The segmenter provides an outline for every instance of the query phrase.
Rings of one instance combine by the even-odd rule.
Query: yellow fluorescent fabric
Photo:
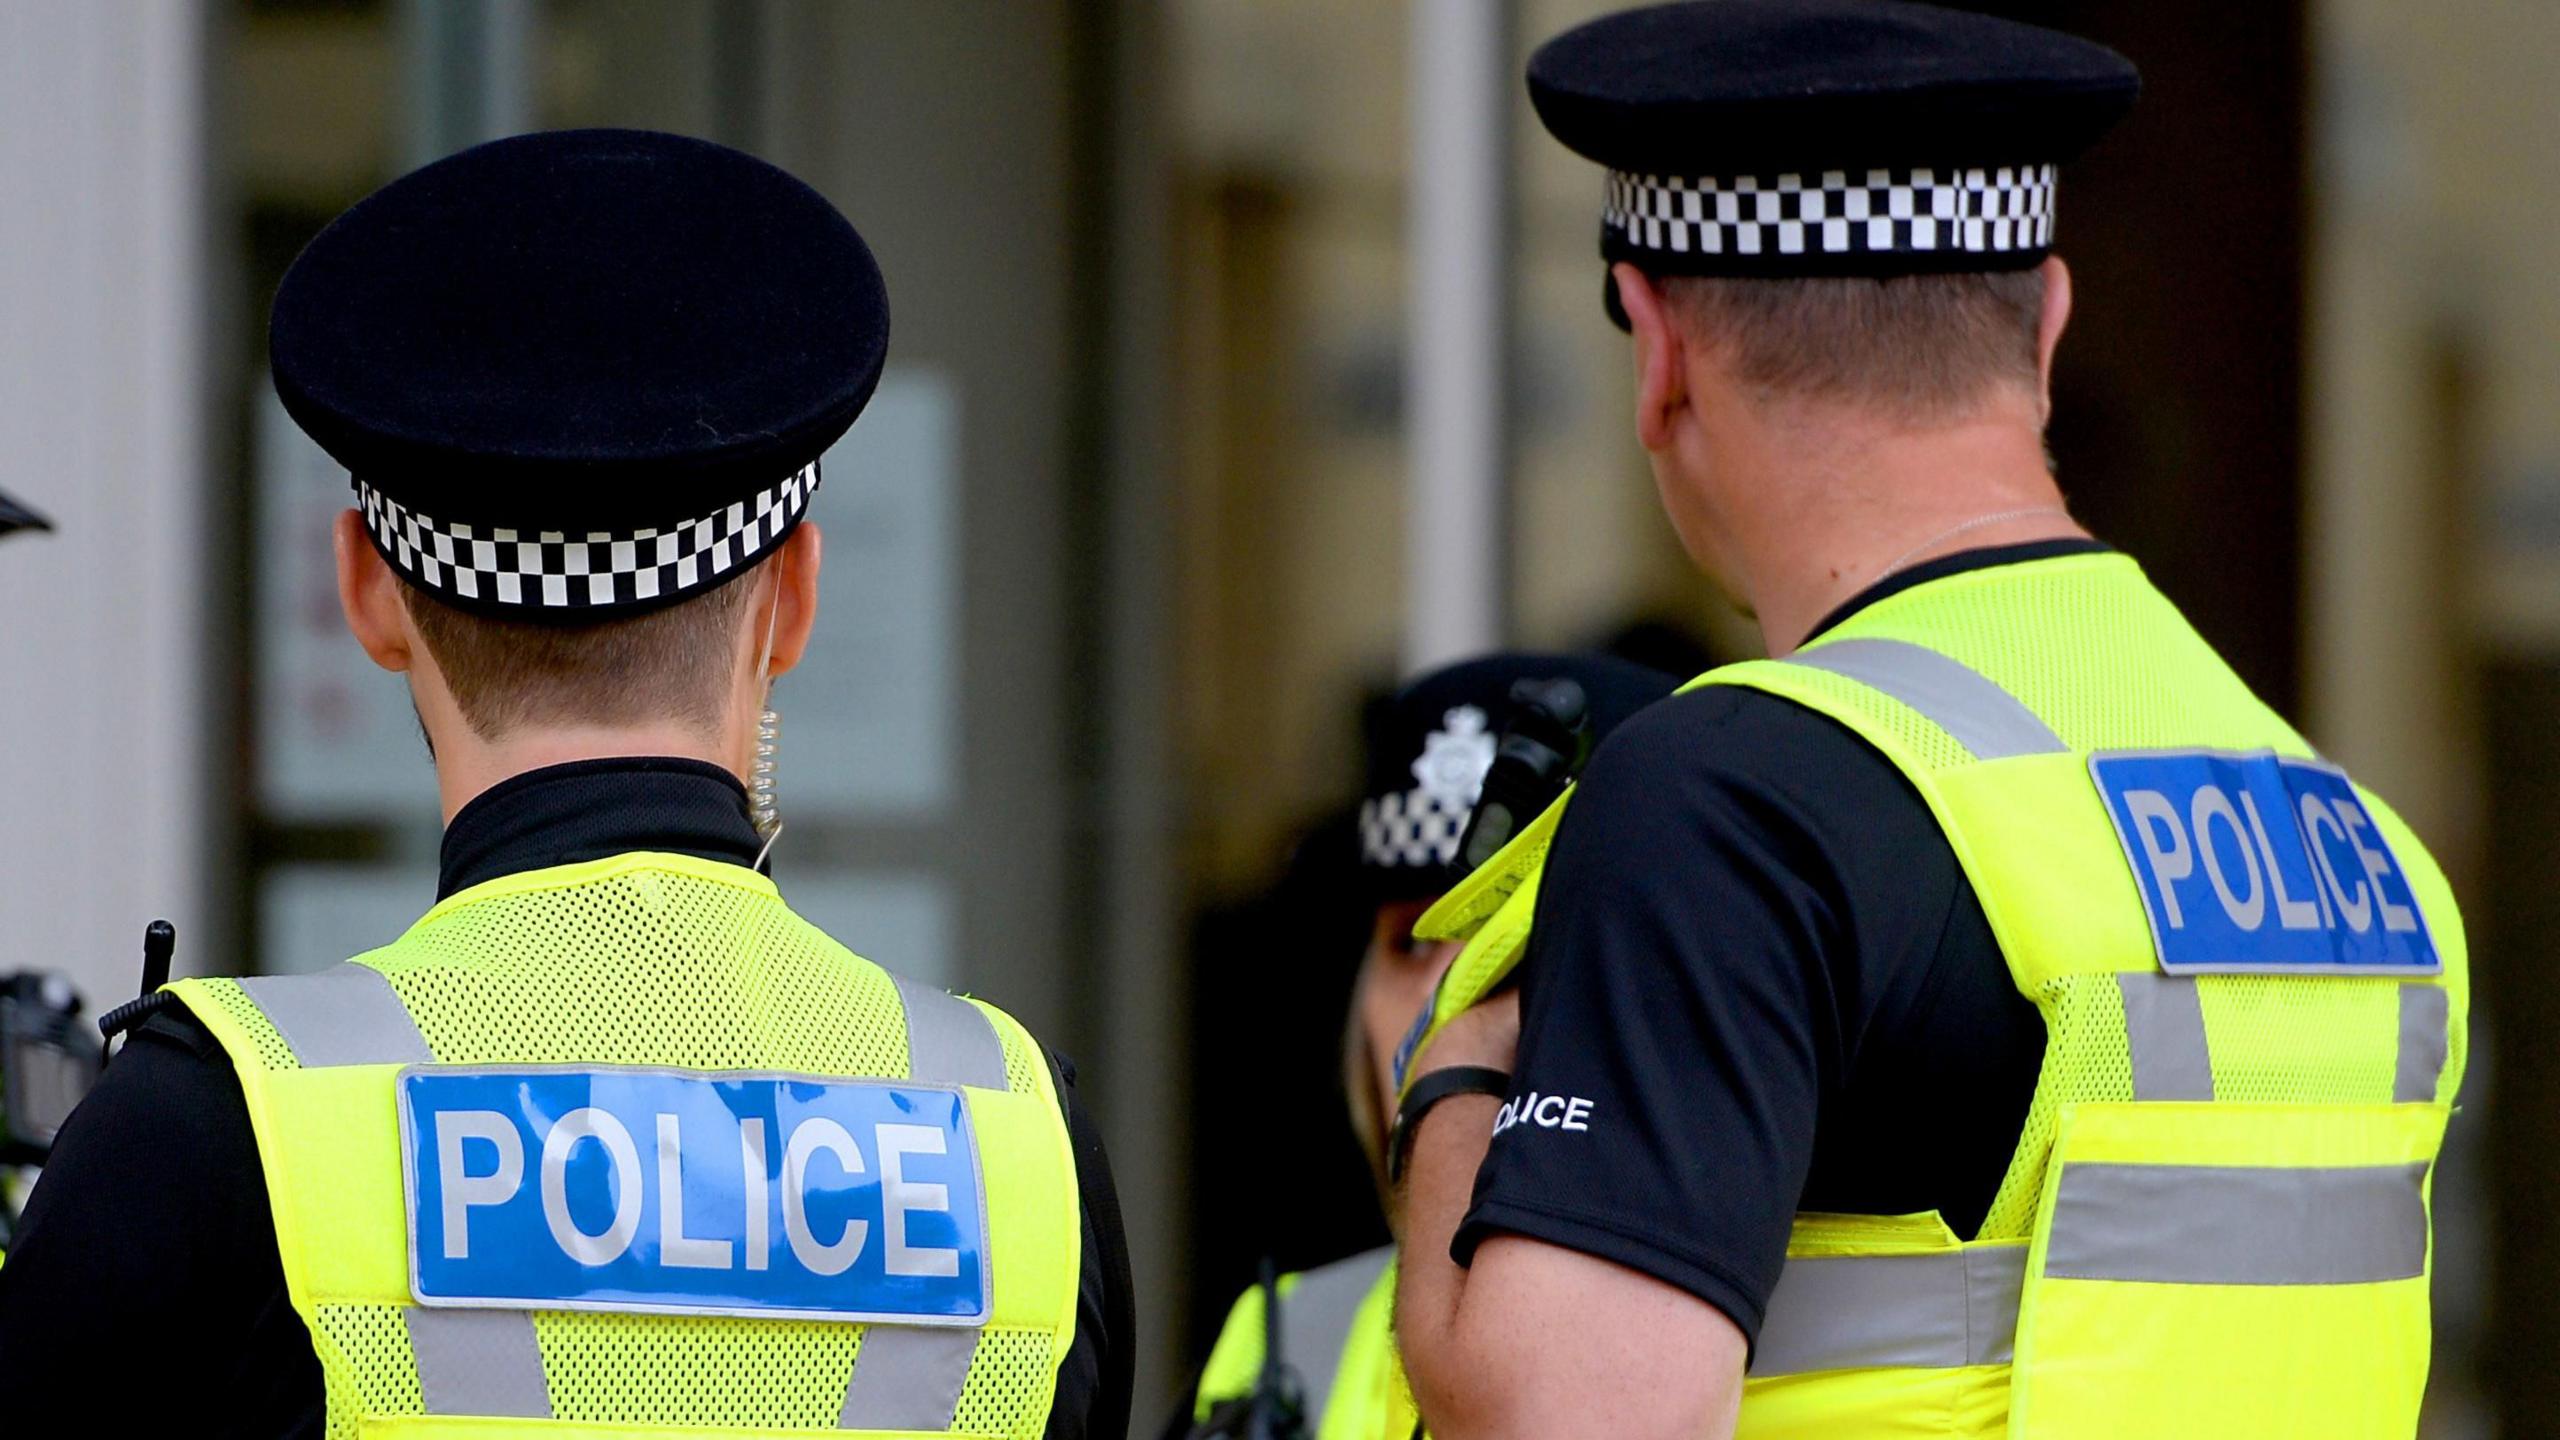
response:
[[[1929,1334],[1938,1317],[1923,1286],[1901,1354],[1953,1356],[1930,1363],[1803,1365],[1835,1329],[1849,1357],[1900,1300],[1879,1292],[1847,1315],[1790,1314],[1792,1373],[1746,1378],[1741,1437],[2009,1437],[2032,1440],[2134,1435],[2216,1440],[2287,1436],[2398,1440],[2411,1434],[2428,1361],[2426,1182],[2467,1057],[2468,959],[2460,913],[2438,867],[2389,806],[2358,788],[2406,875],[2444,966],[2435,978],[2159,973],[2146,909],[2087,764],[2093,752],[2204,749],[2311,757],[2303,738],[2253,696],[2125,556],[2092,554],[1991,567],[1913,586],[1863,610],[1795,658],[1730,666],[1692,683],[1757,687],[1839,720],[1894,762],[1931,808],[1982,905],[2017,986],[2046,1020],[2047,1053],[2009,1171],[1980,1234],[1955,1238],[1934,1218],[1799,1217],[1789,1259],[2004,1251],[2014,1294],[1975,1285],[1966,1259],[1957,1331],[1976,1343],[1986,1319],[2018,1315],[2012,1364]],[[1491,989],[1525,951],[1540,871],[1563,802],[1424,918],[1423,934],[1469,937],[1438,998],[1424,1039]],[[1979,744],[1989,715],[2043,743],[1980,759],[1954,731],[1819,654],[1836,641],[1872,642],[1862,654],[1920,647],[1937,675],[1952,661],[2023,718],[1987,711],[1964,719]],[[2249,1275],[2248,1235],[2293,1217],[2309,1248],[2303,1265],[2393,1277],[2327,1284]],[[2122,1182],[2151,1204],[2074,1210],[2075,1227],[2107,1215],[2105,1233],[2055,1236],[2057,1197],[2072,1174],[2088,1184]],[[2131,1007],[2187,1020],[2194,1052],[2147,1040],[2152,1079],[2193,1093],[2139,1095]],[[2044,1272],[2051,1253],[2126,1255],[2181,1278],[2076,1278]],[[2386,1194],[2369,1237],[2319,1202],[2342,1178]],[[2205,1184],[2174,1214],[2182,1171],[2089,1167],[2200,1167]],[[2164,1260],[2143,1250],[2152,1235],[2201,1237]],[[1764,1338],[1778,1326],[1789,1288],[1782,1278]],[[2191,1276],[2205,1254],[2231,1271]]]
[[[838,1429],[866,1334],[879,1327],[815,1320],[526,1311],[552,1418],[428,1414],[409,1328],[408,1229],[394,1083],[400,1064],[305,1064],[237,982],[193,979],[170,987],[222,1042],[241,1078],[265,1173],[291,1300],[313,1334],[326,1385],[329,1436],[471,1437],[800,1434],[1038,1436],[1044,1432],[1058,1365],[1072,1344],[1082,1241],[1073,1155],[1048,1066],[1035,1041],[999,1009],[969,1000],[1001,1051],[1003,1088],[964,1085],[986,1205],[991,1305],[945,1429]],[[438,1064],[632,1065],[882,1079],[909,1078],[908,1015],[898,982],[792,914],[768,880],[738,866],[645,852],[508,877],[446,899],[396,942],[355,962],[382,975]]]
[[[2427,1276],[2329,1285],[2131,1283],[2044,1275],[2057,1190],[2071,1166],[2108,1163],[2250,1167],[2383,1167],[2432,1160],[2441,1142],[2447,1108],[2429,1103],[2357,1106],[2095,1105],[2077,1107],[2061,1122],[2022,1308],[2014,1393],[2014,1434],[2066,1436],[2124,1434],[2224,1437],[2402,1437],[2414,1434],[2431,1351]],[[2288,1226],[2321,1224],[2318,1213],[2271,1217]]]
[[[1306,1397],[1313,1440],[1412,1440],[1419,1417],[1392,1336],[1392,1309],[1396,1270],[1390,1261],[1363,1295],[1347,1326],[1333,1338],[1326,1395]],[[1205,1419],[1216,1406],[1250,1394],[1259,1378],[1265,1354],[1264,1294],[1259,1286],[1245,1292],[1234,1304],[1203,1369],[1194,1407],[1195,1419]],[[1306,1277],[1295,1272],[1279,1277],[1284,1317]],[[1320,1375],[1327,1371],[1323,1361],[1309,1367],[1306,1357],[1289,1355],[1293,1367]]]

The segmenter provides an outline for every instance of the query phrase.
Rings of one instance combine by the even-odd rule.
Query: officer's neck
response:
[[[541,768],[580,761],[622,758],[677,758],[698,760],[725,768],[744,779],[743,757],[752,747],[751,735],[732,744],[729,738],[710,735],[695,727],[672,723],[606,727],[563,726],[514,729],[495,739],[481,737],[464,726],[438,727],[431,717],[427,717],[430,742],[434,746],[441,807],[446,825],[469,802],[506,780]],[[460,729],[460,735],[438,733],[444,728]]]
[[[2033,409],[2001,405],[1971,419],[1921,429],[1833,413],[1747,426],[1720,450],[1718,484],[1732,516],[1731,578],[1761,629],[1769,654],[1784,655],[1799,647],[1823,618],[1889,574],[1958,551],[2086,534],[2064,511]]]

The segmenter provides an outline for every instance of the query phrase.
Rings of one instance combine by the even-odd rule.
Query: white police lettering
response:
[[[545,1137],[540,1161],[542,1209],[553,1239],[565,1253],[580,1264],[592,1267],[608,1264],[622,1255],[638,1232],[642,1207],[642,1181],[637,1149],[627,1128],[609,1112],[584,1106],[563,1116]],[[579,1229],[569,1212],[565,1169],[577,1143],[592,1138],[605,1146],[614,1169],[613,1216],[604,1231],[591,1235]]]
[[[2193,875],[2194,861],[2185,830],[2178,818],[2176,807],[2158,790],[2128,790],[2122,797],[2124,806],[2134,819],[2136,836],[2145,853],[2152,872],[2159,880],[2169,926],[2182,929],[2185,921],[2174,883]]]
[[[2356,853],[2367,876],[2373,882],[2376,901],[2386,931],[2409,934],[2419,928],[2414,911],[2393,903],[2384,892],[2383,884],[2394,865],[2385,853],[2367,844],[2362,835],[2370,820],[2360,811],[2342,812],[2340,819],[2346,829],[2349,843]]]
[[[2418,905],[2414,883],[2363,798],[2343,774],[2323,763],[2275,756],[2198,751],[2092,755],[2090,766],[2143,900],[2161,966],[2172,973],[2272,971],[2306,973],[2432,973],[2441,968]]]
[[[585,1266],[603,1266],[620,1257],[636,1238],[643,1210],[642,1163],[634,1137],[619,1120],[599,1109],[581,1108],[562,1116],[542,1140],[539,1181],[544,1218],[562,1251]],[[655,1116],[658,1262],[673,1268],[763,1271],[770,1267],[766,1125],[761,1118],[744,1118],[739,1125],[743,1243],[686,1234],[682,1132],[678,1116],[662,1111]],[[505,1204],[522,1192],[525,1141],[507,1116],[492,1110],[453,1110],[433,1115],[444,1256],[470,1259],[470,1211]],[[948,1154],[945,1134],[931,1125],[881,1124],[873,1127],[886,1227],[884,1263],[892,1276],[956,1276],[960,1253],[952,1247],[910,1244],[906,1234],[910,1215],[952,1213],[949,1186],[907,1179],[906,1156]],[[818,1274],[838,1274],[857,1261],[868,1238],[868,1221],[850,1219],[834,1241],[819,1240],[806,1213],[810,1165],[823,1152],[848,1175],[864,1175],[867,1163],[853,1136],[836,1121],[816,1116],[793,1128],[782,1159],[783,1209],[788,1242],[799,1261]],[[605,1147],[612,1169],[610,1222],[593,1235],[580,1229],[570,1208],[570,1165],[579,1144],[591,1140]],[[1551,1097],[1535,1122],[1550,1128],[1583,1129],[1590,1102]]]
[[[951,1087],[807,1076],[705,1075],[649,1068],[411,1066],[399,1078],[412,1292],[422,1304],[595,1307],[681,1313],[795,1315],[868,1322],[982,1324],[989,1315],[988,1218],[965,1095]]]
[[[2244,790],[2239,797],[2241,806],[2247,817],[2259,858],[2263,861],[2271,895],[2275,902],[2281,927],[2290,930],[2310,930],[2324,926],[2322,905],[2293,898],[2287,891],[2285,875],[2254,795]]]
[[[765,1122],[758,1116],[741,1120],[741,1144],[745,1215],[745,1268],[751,1272],[769,1269],[770,1259]]]
[[[677,1268],[724,1270],[731,1268],[731,1244],[728,1240],[691,1237],[684,1235],[681,1132],[676,1114],[661,1112],[656,1115],[657,1167],[660,1201],[659,1211],[660,1263]]]
[[[505,1115],[487,1109],[440,1112],[434,1119],[442,1187],[443,1254],[450,1259],[468,1259],[468,1212],[471,1207],[501,1204],[517,1193],[521,1184],[524,1160],[523,1143],[514,1125]],[[496,1149],[497,1165],[487,1174],[471,1175],[463,1145],[468,1140],[484,1141]]]
[[[783,1162],[783,1206],[786,1235],[795,1258],[810,1271],[821,1276],[836,1275],[851,1267],[860,1254],[868,1232],[868,1221],[849,1220],[835,1242],[820,1243],[812,1232],[806,1211],[806,1173],[811,1160],[821,1148],[831,1153],[847,1174],[862,1173],[865,1163],[847,1130],[831,1119],[815,1118],[798,1125],[787,1140]]]
[[[2209,785],[2198,787],[2185,818],[2167,796],[2153,790],[2127,790],[2121,802],[2135,820],[2134,833],[2153,878],[2170,927],[2186,927],[2177,882],[2193,877],[2199,853],[2207,880],[2229,922],[2245,932],[2262,928],[2271,892],[2282,928],[2289,930],[2323,929],[2332,903],[2357,933],[2370,929],[2370,891],[2360,878],[2349,895],[2317,838],[2323,830],[2353,849],[2363,875],[2379,879],[2391,862],[2359,845],[2338,814],[2316,794],[2301,797],[2302,823],[2296,834],[2315,861],[2315,901],[2296,900],[2288,893],[2273,842],[2252,796],[2242,793],[2238,809],[2225,791]],[[2397,929],[2417,929],[2413,917]],[[2358,812],[2351,823],[2363,823]]]
[[[1505,1103],[1498,1112],[1493,1134],[1498,1136],[1523,1123],[1550,1130],[1581,1132],[1588,1131],[1593,1102],[1585,1098],[1546,1094],[1533,1091]]]
[[[2340,881],[2322,832],[2342,845],[2348,838],[2333,809],[2318,795],[2304,795],[2300,805],[2306,840],[2327,894],[2352,931],[2361,935],[2371,929],[2371,893],[2366,881],[2358,878],[2351,892]]]
[[[2231,921],[2242,930],[2257,930],[2265,912],[2265,895],[2258,859],[2244,834],[2230,797],[2219,788],[2208,785],[2198,788],[2191,805],[2193,837],[2211,885]],[[2216,819],[2225,822],[2247,878],[2247,898],[2238,898],[2224,870],[2212,823]]]
[[[909,1245],[907,1237],[907,1217],[912,1211],[949,1212],[948,1189],[943,1185],[908,1181],[903,1174],[904,1157],[911,1154],[943,1155],[945,1148],[943,1133],[935,1127],[885,1124],[876,1128],[883,1190],[885,1243],[884,1262],[888,1274],[899,1276],[952,1276],[958,1274],[959,1254],[952,1248]]]

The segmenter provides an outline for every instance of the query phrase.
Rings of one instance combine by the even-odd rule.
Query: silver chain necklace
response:
[[[1915,557],[1952,538],[1979,529],[2007,522],[2049,516],[2069,519],[2067,508],[2058,504],[2014,509],[1978,516],[1936,533],[1902,553],[1870,575],[1861,585],[1861,589],[1896,573]]]

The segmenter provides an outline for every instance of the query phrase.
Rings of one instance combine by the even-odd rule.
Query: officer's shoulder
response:
[[[220,1042],[206,1024],[172,992],[164,992],[153,998],[158,1002],[147,1017],[128,1031],[127,1045],[146,1042],[172,1047],[201,1060],[215,1059],[222,1055]]]
[[[1719,684],[1692,689],[1659,702],[1629,719],[1598,746],[1581,779],[1558,843],[1633,884],[1669,883],[1670,869],[1615,862],[1696,842],[1701,836],[1757,836],[1738,852],[1798,874],[1869,875],[1898,890],[1894,874],[1912,855],[1944,848],[1926,802],[1893,762],[1839,721],[1782,697],[1744,686]],[[1913,869],[1907,878],[1925,890],[1938,881]]]
[[[1736,782],[1788,793],[1899,785],[1890,762],[1840,722],[1788,699],[1744,685],[1710,684],[1683,691],[1646,707],[1616,728],[1595,750],[1582,778],[1583,797],[1626,799],[1677,791],[1685,781],[1708,785]]]

